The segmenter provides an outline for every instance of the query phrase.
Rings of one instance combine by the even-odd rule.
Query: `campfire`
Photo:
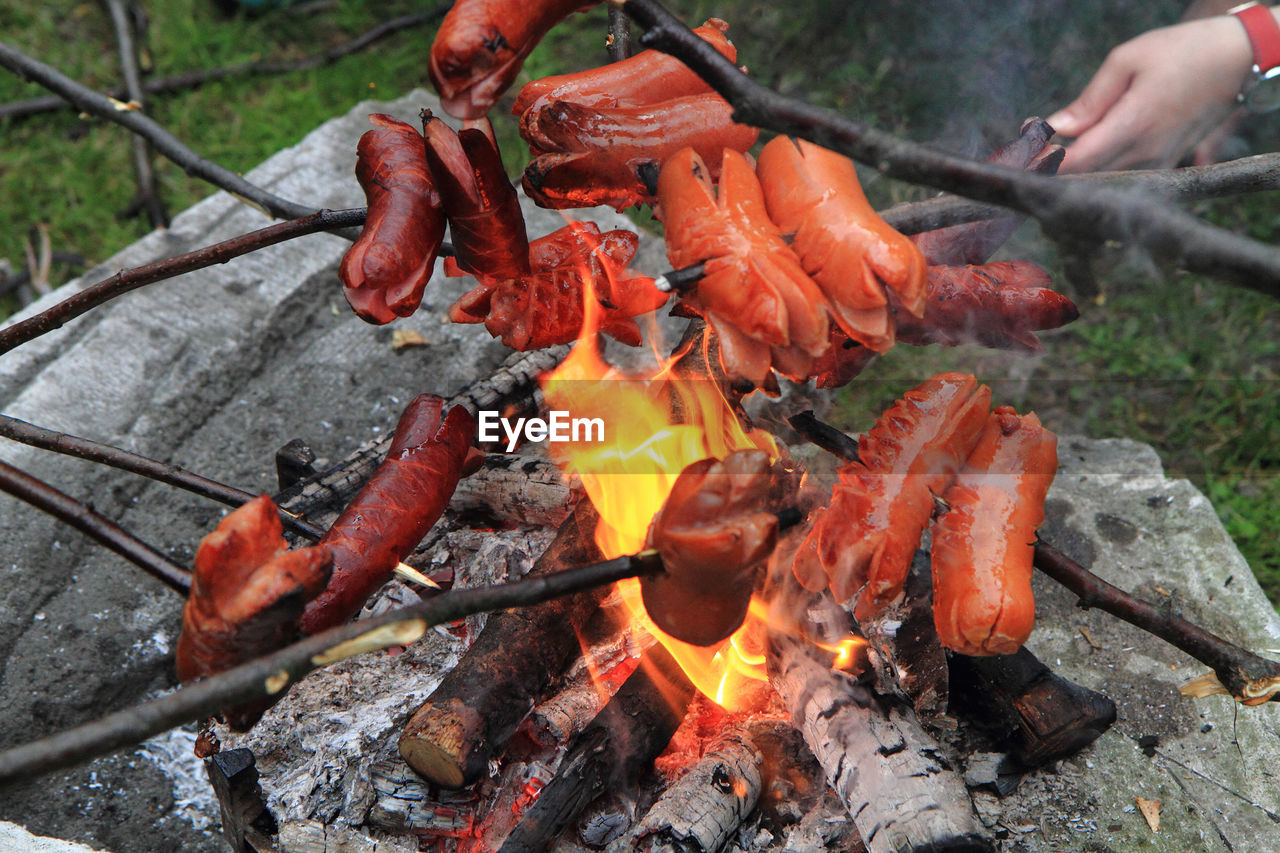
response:
[[[1114,720],[1115,708],[1106,698],[1054,676],[1028,652],[992,659],[955,657],[950,667],[934,630],[926,561],[916,560],[904,599],[861,631],[827,591],[806,591],[796,580],[791,561],[813,528],[806,518],[829,501],[831,483],[803,469],[780,439],[749,424],[715,365],[707,334],[696,324],[674,352],[641,374],[611,368],[597,345],[598,304],[589,275],[582,335],[561,363],[540,379],[542,410],[607,424],[603,434],[519,450],[519,465],[496,464],[473,474],[463,494],[484,494],[490,470],[542,479],[553,464],[560,472],[558,493],[540,506],[519,508],[510,520],[555,522],[558,531],[528,572],[533,578],[587,563],[630,557],[664,566],[675,592],[643,578],[489,617],[478,637],[472,624],[458,626],[471,645],[397,734],[381,721],[366,784],[375,802],[363,822],[370,830],[400,834],[429,849],[459,851],[603,848],[633,841],[646,849],[717,849],[749,829],[787,843],[815,831],[813,815],[822,815],[828,837],[862,838],[869,849],[982,849],[990,849],[956,768],[966,750],[1005,752],[1004,779],[1088,745]],[[699,541],[699,523],[716,527],[741,515],[752,522],[729,530],[735,555],[745,532],[759,530],[760,548],[704,589],[684,590],[674,572],[690,535],[705,562],[721,552]],[[446,518],[433,546],[412,560],[424,569],[455,561],[457,541]],[[265,733],[223,740],[259,748],[288,725],[267,716]],[[483,545],[453,571],[483,576]],[[703,519],[696,504],[718,485],[721,499]],[[675,539],[655,543],[652,531],[670,529]],[[949,694],[965,712],[958,718],[947,713]],[[500,541],[510,530],[467,534]],[[656,353],[663,349],[656,325],[649,333]],[[314,701],[320,686],[308,689],[298,701]],[[509,399],[507,411],[529,409]]]
[[[461,130],[423,109],[421,127],[378,113],[358,146],[356,173],[369,201],[364,228],[338,272],[351,309],[374,325],[417,311],[449,227],[445,274],[475,281],[448,311],[451,322],[479,324],[519,354],[450,401],[426,392],[407,406],[377,465],[365,454],[329,472],[309,473],[304,452],[281,453],[281,494],[246,501],[201,542],[192,573],[160,563],[162,577],[189,594],[175,657],[185,688],[159,701],[155,719],[175,724],[217,711],[198,738],[234,849],[319,850],[332,843],[465,853],[559,850],[748,850],[991,851],[997,842],[971,791],[1010,792],[1023,774],[1089,747],[1117,718],[1111,699],[1057,675],[1024,647],[1034,624],[1033,565],[1094,605],[1166,639],[1213,668],[1188,694],[1225,693],[1248,705],[1270,701],[1280,689],[1277,667],[1107,585],[1038,537],[1059,457],[1051,425],[1002,403],[976,377],[949,371],[897,391],[897,400],[858,438],[775,401],[755,423],[746,410],[800,382],[838,388],[891,346],[970,343],[1029,352],[1041,346],[1035,333],[1071,322],[1077,310],[1032,263],[988,261],[1018,222],[1006,214],[905,237],[870,209],[851,159],[803,139],[779,136],[748,157],[758,133],[699,75],[655,50],[579,77],[537,82],[515,102],[521,131],[536,157],[522,179],[527,196],[548,207],[656,205],[672,270],[655,279],[629,268],[641,237],[578,222],[531,239],[485,114],[542,32],[582,4],[546,2],[513,30],[476,41],[457,4],[433,50],[432,76]],[[992,162],[1048,177],[1063,157],[1045,122],[1031,119]],[[722,20],[691,32],[659,17],[648,20],[700,64],[739,75]],[[653,353],[647,369],[614,367],[604,355],[603,336]],[[651,317],[671,300],[675,325]],[[100,739],[111,748],[125,719]]]

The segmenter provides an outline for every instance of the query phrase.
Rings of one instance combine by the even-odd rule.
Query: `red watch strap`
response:
[[[1255,3],[1231,10],[1230,14],[1236,16],[1243,26],[1251,43],[1255,65],[1263,72],[1280,65],[1280,27],[1268,7]]]

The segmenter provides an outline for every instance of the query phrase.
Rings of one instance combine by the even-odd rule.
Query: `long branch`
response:
[[[190,472],[175,465],[162,462],[110,445],[41,427],[7,415],[0,414],[0,436],[32,446],[62,454],[107,465],[171,485],[230,506],[239,506],[254,499],[257,495]],[[320,539],[324,531],[281,509],[280,515],[284,525],[312,539]]]
[[[447,3],[430,11],[401,16],[382,23],[350,40],[318,53],[292,60],[257,60],[219,68],[195,70],[142,82],[142,92],[149,95],[166,93],[199,87],[204,84],[243,74],[273,75],[308,70],[332,63],[346,56],[360,51],[386,37],[402,30],[431,23],[445,14],[453,4]],[[65,108],[69,105],[65,99],[55,96],[42,96],[0,105],[0,120],[8,118],[17,119]],[[121,99],[129,97],[124,88],[120,87],[108,91],[109,96]]]
[[[88,88],[7,43],[0,41],[0,65],[54,92],[81,110],[119,124],[150,142],[158,152],[179,166],[188,174],[206,181],[258,207],[274,217],[293,219],[304,217],[316,212],[316,208],[289,201],[249,182],[239,175],[197,155],[157,122],[118,100]]]
[[[450,622],[475,613],[530,605],[622,579],[661,571],[661,563],[654,552],[643,553],[498,586],[449,592],[408,607],[325,631],[266,656],[179,689],[160,698],[106,716],[98,720],[0,753],[0,787],[73,765],[136,744],[172,728],[214,714],[220,709],[278,693],[314,670],[349,655],[327,654],[336,647],[380,629],[379,640],[360,644],[362,651],[411,642],[432,626]]]
[[[184,595],[190,589],[191,575],[154,548],[138,539],[115,523],[66,494],[11,465],[0,460],[0,490],[28,503],[79,530]]]
[[[1215,164],[1174,169],[1140,170],[1057,176],[1056,180],[1071,183],[1114,185],[1145,190],[1168,201],[1192,201],[1280,189],[1280,153],[1267,153]],[[1005,208],[954,196],[945,196],[922,201],[901,203],[878,212],[885,221],[901,233],[911,234],[998,216],[1005,212]]]
[[[731,103],[735,121],[802,137],[870,165],[893,178],[929,186],[1017,210],[1037,219],[1050,237],[1089,244],[1125,238],[1160,256],[1175,258],[1187,270],[1216,276],[1280,299],[1280,249],[1208,225],[1146,193],[1065,181],[956,157],[899,138],[827,111],[782,95],[754,81],[672,15],[656,0],[609,0],[647,29],[640,42],[679,58]]]
[[[208,267],[274,244],[313,233],[363,224],[367,211],[360,208],[334,211],[322,210],[295,220],[280,223],[178,256],[120,272],[84,289],[47,310],[0,330],[0,355],[54,329],[121,294],[180,274]]]
[[[1280,701],[1280,663],[1260,657],[1213,634],[1184,618],[1162,610],[1137,598],[1107,582],[1041,541],[1035,546],[1034,566],[1077,595],[1082,606],[1102,610],[1164,640],[1212,669],[1223,686],[1236,698],[1249,704],[1265,700]]]

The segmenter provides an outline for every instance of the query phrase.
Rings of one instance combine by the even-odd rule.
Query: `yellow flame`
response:
[[[601,307],[589,292],[585,298],[583,332],[571,353],[559,367],[543,379],[543,390],[548,409],[567,411],[571,418],[601,418],[605,425],[605,442],[568,442],[548,445],[567,474],[576,474],[601,518],[594,538],[606,558],[639,552],[645,545],[649,524],[662,506],[682,469],[706,457],[722,458],[739,449],[760,449],[777,459],[777,446],[770,434],[744,429],[715,382],[676,377],[669,361],[645,376],[626,376],[601,359],[595,339]],[[752,648],[751,633],[761,636],[755,622],[764,609],[753,604],[748,622],[729,640],[712,647],[696,647],[667,636],[646,616],[637,580],[620,582],[619,590],[638,624],[660,639],[703,693],[733,711],[742,679],[766,680],[763,654],[755,650],[743,655],[739,650]]]

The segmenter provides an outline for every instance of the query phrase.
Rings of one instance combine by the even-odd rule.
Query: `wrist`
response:
[[[1235,18],[1249,42],[1248,70],[1243,77],[1237,100],[1252,112],[1268,111],[1280,106],[1280,21],[1275,10],[1254,2],[1237,6],[1228,11],[1228,15]]]

